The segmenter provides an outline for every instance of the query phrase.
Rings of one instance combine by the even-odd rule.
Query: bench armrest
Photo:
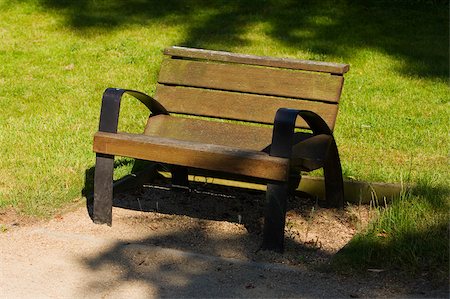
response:
[[[99,131],[114,133],[117,132],[119,116],[120,105],[123,94],[128,94],[139,100],[141,102],[150,110],[152,114],[168,114],[167,110],[158,102],[151,97],[141,92],[133,90],[114,88],[108,88],[103,92],[102,102],[99,125]]]
[[[327,200],[327,205],[334,207],[343,207],[344,198],[342,172],[338,150],[332,132],[326,123],[320,116],[313,112],[305,110],[300,110],[281,108],[277,111],[275,118],[270,155],[276,157],[291,158],[294,138],[294,129],[297,116],[302,117],[310,127],[314,135],[324,134],[332,136],[326,155],[323,166],[325,182],[325,192]]]
[[[271,148],[270,149],[270,155],[280,157],[287,158],[291,158],[296,119],[299,116],[303,118],[312,130],[314,135],[324,134],[328,135],[332,135],[332,131],[322,118],[314,112],[306,110],[300,110],[284,108],[280,108],[276,113],[274,123]]]

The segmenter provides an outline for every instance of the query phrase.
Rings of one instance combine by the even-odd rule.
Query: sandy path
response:
[[[200,297],[343,297],[433,297],[446,296],[445,292],[429,290],[420,292],[398,284],[393,285],[375,273],[359,281],[309,269],[300,265],[294,266],[264,261],[264,255],[257,261],[252,261],[240,252],[242,240],[251,242],[245,229],[236,224],[225,223],[237,229],[227,229],[227,238],[216,239],[213,232],[209,237],[202,234],[202,241],[197,240],[190,235],[181,246],[171,246],[177,242],[183,242],[183,234],[177,226],[171,229],[170,221],[158,228],[155,223],[165,220],[177,221],[177,217],[114,208],[114,227],[94,225],[90,220],[84,207],[47,222],[24,227],[10,227],[6,232],[0,233],[0,276],[0,298],[115,298]],[[214,232],[214,221],[208,221],[202,224]],[[183,218],[184,223],[192,222],[198,226],[198,220]]]

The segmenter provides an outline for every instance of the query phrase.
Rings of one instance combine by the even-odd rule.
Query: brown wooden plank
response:
[[[272,128],[268,127],[249,126],[245,125],[189,118],[177,117],[166,115],[157,115],[149,118],[144,133],[147,135],[208,144],[213,144],[248,150],[263,151],[271,144],[272,138]]]
[[[175,86],[168,86],[159,84],[157,87],[155,97],[169,112],[220,118],[239,120],[269,124],[273,124],[276,111],[280,108],[288,108],[308,110],[318,113],[333,130],[338,109],[338,105],[331,103],[274,97],[223,91]],[[307,128],[307,124],[301,118],[297,118],[296,127]]]
[[[330,135],[320,134],[311,137],[293,146],[291,160],[291,167],[306,171],[311,171],[323,167],[324,162],[328,152],[329,146],[333,138]]]
[[[242,65],[182,60],[176,59],[165,59],[162,64],[158,81],[159,83],[233,91],[279,96],[337,102],[339,99],[343,82],[343,77],[334,75],[288,70]]]
[[[164,54],[172,56],[199,59],[246,64],[255,65],[275,67],[294,69],[311,71],[324,72],[336,74],[344,74],[350,69],[348,64],[333,63],[285,58],[278,58],[262,56],[239,54],[228,52],[189,48],[173,46],[164,50]]]
[[[94,151],[98,153],[123,156],[185,166],[232,173],[278,181],[286,181],[288,178],[289,161],[286,159],[268,156],[267,154],[255,151],[248,151],[237,149],[230,147],[182,141],[165,138],[149,136],[138,134],[97,132],[94,136]]]
[[[220,145],[246,150],[264,151],[268,153],[272,138],[272,128],[268,127],[248,126],[248,125],[228,123],[198,119],[178,117],[167,115],[157,115],[149,118],[144,134],[154,136],[173,139],[200,143]],[[295,139],[295,144],[293,149],[291,166],[310,171],[322,167],[329,145],[331,137],[327,135],[320,135],[312,136],[309,134],[297,133]]]

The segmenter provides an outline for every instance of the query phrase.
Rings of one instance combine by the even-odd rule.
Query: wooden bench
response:
[[[115,155],[147,160],[172,165],[172,184],[187,186],[188,174],[191,170],[203,169],[219,175],[231,175],[234,179],[245,180],[257,179],[267,183],[265,216],[262,248],[283,252],[285,216],[287,198],[298,185],[301,171],[310,171],[323,167],[326,187],[326,198],[330,206],[339,207],[343,206],[343,189],[342,174],[337,147],[332,134],[338,110],[338,104],[344,80],[343,75],[350,67],[343,64],[255,56],[178,47],[171,47],[164,51],[165,59],[162,64],[154,98],[137,91],[109,88],[103,94],[99,130],[94,137],[94,150],[96,154],[96,162],[94,188],[94,222],[112,224],[113,171]],[[120,102],[124,93],[130,94],[142,102],[151,112],[144,134],[117,133]]]

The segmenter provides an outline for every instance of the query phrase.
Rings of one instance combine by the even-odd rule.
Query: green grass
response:
[[[433,190],[424,182],[420,182],[416,188],[405,193],[387,205],[374,202],[375,211],[379,215],[366,229],[358,234],[333,258],[332,266],[342,272],[347,272],[352,270],[365,271],[370,268],[386,270],[402,270],[420,276],[427,276],[444,283],[448,280],[449,270],[448,266],[449,262],[448,224],[450,219],[449,211],[450,207],[447,195],[449,190]]]
[[[415,203],[430,202],[437,196],[448,205],[450,176],[448,171],[449,135],[449,108],[448,1],[366,1],[362,4],[344,1],[243,0],[237,1],[158,1],[154,0],[112,1],[1,0],[0,5],[0,172],[0,208],[12,208],[31,215],[49,216],[72,201],[82,201],[82,189],[89,189],[93,166],[92,137],[97,128],[101,96],[105,87],[121,87],[135,89],[153,94],[163,49],[168,46],[180,45],[255,54],[350,63],[351,67],[346,79],[335,133],[341,155],[344,175],[356,179],[387,182],[426,182],[427,193],[409,195],[399,210],[412,217],[405,221],[413,222],[424,218],[424,229],[434,230],[435,222],[447,224],[448,219],[440,217],[440,206],[431,205],[425,210]],[[137,132],[142,131],[147,115],[144,108],[131,100],[124,102],[119,128]],[[131,168],[131,163],[124,163],[116,175],[121,176]],[[379,219],[381,227],[386,230],[388,225]],[[393,218],[386,210],[382,217]],[[448,241],[448,236],[439,231],[441,237]],[[416,209],[427,215],[417,214]]]

